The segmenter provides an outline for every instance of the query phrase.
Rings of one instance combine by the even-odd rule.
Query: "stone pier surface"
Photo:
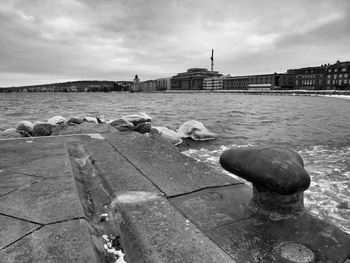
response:
[[[116,262],[115,258],[105,249],[103,235],[116,237],[125,253],[125,262],[235,262],[239,263],[254,262],[321,262],[344,263],[350,256],[350,236],[333,226],[306,213],[291,218],[271,219],[257,213],[250,205],[253,194],[251,187],[226,175],[217,173],[213,169],[182,154],[174,147],[147,135],[134,132],[122,132],[105,127],[85,134],[0,140],[0,262]]]

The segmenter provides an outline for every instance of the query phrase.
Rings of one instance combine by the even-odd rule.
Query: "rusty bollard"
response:
[[[286,148],[278,147],[247,147],[227,150],[220,156],[220,163],[224,169],[253,183],[253,197],[250,203],[251,207],[256,210],[258,214],[264,214],[272,218],[286,218],[300,215],[304,213],[303,192],[310,186],[310,177],[304,168],[304,164],[302,159],[297,153]]]

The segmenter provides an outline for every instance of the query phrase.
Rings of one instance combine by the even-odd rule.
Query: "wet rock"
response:
[[[97,119],[95,118],[97,117],[92,117],[86,116],[82,119],[86,122],[98,123]]]
[[[181,144],[182,142],[182,140],[180,136],[175,131],[171,130],[166,127],[152,127],[152,132],[159,134],[162,137],[166,140],[170,142],[171,144],[176,145]]]
[[[135,126],[141,123],[147,122],[151,122],[152,120],[150,116],[143,112],[140,113],[131,115],[127,115],[120,118],[122,119],[129,122],[133,123]]]
[[[224,152],[220,158],[220,163],[223,168],[253,183],[254,186],[258,189],[263,188],[269,191],[283,195],[287,195],[297,193],[306,190],[310,184],[310,177],[304,168],[304,164],[302,158],[297,153],[286,148],[278,147],[247,147],[243,148],[231,149]]]
[[[109,124],[109,125],[119,130],[120,131],[128,131],[133,130],[134,126],[134,124],[130,122],[123,119],[115,119],[117,120],[113,120],[107,123]]]
[[[32,133],[34,124],[32,122],[28,121],[22,121],[18,123],[16,127],[16,131],[18,132],[23,131],[29,134],[30,136]]]
[[[65,123],[66,121],[66,119],[64,117],[60,116],[56,116],[52,117],[46,122],[53,125],[62,124],[60,123]]]
[[[31,134],[27,133],[26,131],[20,130],[15,132],[19,133],[22,137],[31,137]]]
[[[37,136],[50,136],[54,129],[55,129],[56,125],[55,125],[48,123],[40,122],[38,122],[34,124],[33,131],[32,135],[36,137]]]
[[[133,130],[138,132],[142,134],[148,133],[150,132],[152,127],[150,122],[143,122],[145,123],[140,123],[136,125],[133,129]]]
[[[105,115],[99,115],[101,116],[96,116],[96,119],[98,123],[106,123],[104,116]]]
[[[84,122],[83,118],[77,117],[70,117],[66,123],[69,125],[72,124],[76,124],[78,125]]]
[[[217,134],[210,132],[201,122],[194,120],[190,120],[181,125],[177,131],[178,135],[182,138],[191,138],[191,139],[200,141],[211,140],[218,138]]]
[[[15,128],[12,128],[8,129],[4,131],[0,132],[0,139],[16,138],[20,138],[22,137],[18,132],[17,133]]]

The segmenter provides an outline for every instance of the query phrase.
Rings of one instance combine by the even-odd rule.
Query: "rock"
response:
[[[4,131],[0,132],[0,139],[17,138],[21,138],[22,136],[17,132],[15,128],[12,128],[8,129]]]
[[[136,126],[138,124],[146,122],[151,122],[151,120],[152,120],[150,116],[143,112],[140,113],[131,115],[127,115],[120,118],[122,119],[132,123]]]
[[[96,116],[96,119],[98,123],[106,123],[104,116],[105,115],[99,115],[101,116]]]
[[[66,121],[66,119],[64,117],[60,116],[56,116],[52,117],[46,122],[53,125],[62,124],[60,123],[65,123]]]
[[[77,117],[70,117],[66,123],[69,125],[72,124],[78,124],[78,125],[84,122],[83,118]]]
[[[36,137],[37,136],[50,136],[56,126],[57,125],[55,125],[48,123],[40,122],[38,122],[34,124],[33,131],[32,135]]]
[[[72,125],[62,124],[56,127],[53,131],[51,135],[59,135],[78,134],[100,134],[110,132],[110,128],[111,129],[109,125],[104,123],[100,124],[98,124],[90,122],[85,122],[79,125]]]
[[[175,131],[171,130],[166,127],[152,127],[152,131],[155,132],[168,141],[172,143],[170,144],[177,145],[182,143],[182,140],[180,136]]]
[[[23,131],[31,135],[32,133],[34,124],[29,121],[22,121],[18,123],[16,127],[16,131],[18,132]]]
[[[211,140],[218,138],[217,134],[210,132],[201,122],[194,120],[190,120],[181,125],[177,131],[177,134],[182,138],[191,138],[191,139],[200,141]]]
[[[26,131],[20,130],[15,132],[19,133],[22,137],[31,137],[31,134],[27,133]]]
[[[151,128],[151,123],[149,122],[143,122],[145,123],[140,123],[136,125],[133,129],[133,130],[138,132],[142,134],[148,133],[150,132],[152,127]]]
[[[220,163],[224,169],[241,177],[253,183],[254,186],[258,189],[263,188],[269,191],[283,195],[288,195],[298,193],[307,189],[310,184],[310,177],[304,168],[304,164],[302,158],[297,153],[286,148],[278,147],[246,147],[227,150],[220,157]]]
[[[83,119],[84,121],[89,122],[98,123],[98,122],[96,118],[97,117],[93,117],[85,116]]]
[[[123,119],[118,119],[110,121],[109,120],[108,124],[113,127],[119,130],[120,131],[128,131],[133,130],[134,126],[133,123],[130,122]]]

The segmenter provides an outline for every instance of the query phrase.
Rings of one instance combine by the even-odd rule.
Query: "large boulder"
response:
[[[47,123],[54,125],[59,125],[57,124],[65,123],[66,121],[66,119],[64,117],[60,116],[53,116],[55,117],[50,117],[52,118],[48,119]]]
[[[71,117],[67,120],[66,124],[71,125],[77,124],[78,125],[84,122],[83,118],[77,117]]]
[[[11,128],[9,129],[8,129],[4,131],[0,132],[0,139],[16,138],[20,138],[22,137],[21,134],[18,133],[15,128]]]
[[[169,129],[166,127],[154,127],[153,125],[152,129],[152,133],[153,132],[159,135],[163,138],[171,143],[171,144],[176,145],[183,143],[181,138],[178,134],[178,133],[174,131]]]
[[[197,141],[203,141],[217,139],[218,135],[209,131],[201,122],[194,120],[190,120],[181,125],[177,131],[177,134],[182,138],[190,138]]]
[[[32,135],[36,137],[39,136],[50,136],[56,126],[57,125],[55,125],[48,123],[40,122],[38,122],[34,124]]]
[[[140,113],[131,115],[127,115],[120,118],[122,119],[129,122],[133,123],[135,126],[141,123],[147,122],[151,122],[152,120],[150,116],[143,112]]]
[[[151,131],[152,125],[151,127],[151,122],[142,122],[144,123],[140,123],[136,125],[133,129],[133,130],[138,132],[142,134],[149,133]]]
[[[16,130],[19,134],[22,130],[23,131],[30,135],[32,134],[34,124],[29,121],[22,121],[18,123],[16,127]]]
[[[133,130],[134,126],[135,127],[133,123],[130,122],[123,119],[115,119],[117,120],[112,120],[108,122],[109,125],[120,131],[128,131]]]

